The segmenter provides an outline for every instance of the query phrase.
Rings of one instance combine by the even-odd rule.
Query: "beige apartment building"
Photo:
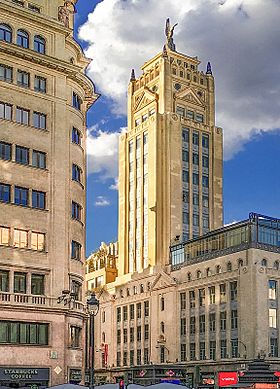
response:
[[[85,196],[86,174],[86,112],[98,97],[91,81],[84,75],[88,62],[73,36],[73,26],[76,0],[0,0],[0,216],[0,386],[24,387],[33,384],[41,387],[68,382],[81,382],[84,362],[84,334],[83,325],[86,317],[83,303],[84,293],[83,289],[85,250]]]

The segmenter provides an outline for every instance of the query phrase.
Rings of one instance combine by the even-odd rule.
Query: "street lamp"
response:
[[[89,342],[90,350],[89,354],[90,360],[90,382],[89,387],[90,389],[94,389],[94,317],[98,314],[99,308],[99,301],[96,297],[95,293],[93,291],[87,301],[87,307],[90,318],[90,331]]]

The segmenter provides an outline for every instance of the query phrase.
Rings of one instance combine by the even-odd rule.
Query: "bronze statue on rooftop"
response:
[[[178,24],[177,22],[172,28],[170,22],[169,18],[167,18],[166,23],[165,34],[167,38],[167,43],[166,43],[168,48],[173,51],[176,51],[176,47],[174,43],[173,38],[174,29]]]

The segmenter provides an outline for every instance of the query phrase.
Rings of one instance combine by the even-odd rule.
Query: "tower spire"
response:
[[[135,81],[136,77],[135,79],[135,72],[133,68],[131,71],[131,73],[130,82]]]
[[[168,17],[166,20],[165,34],[167,39],[166,40],[166,46],[172,51],[176,51],[176,47],[174,43],[173,38],[174,28],[179,24],[177,23],[172,27],[171,28],[170,20]]]
[[[212,75],[212,71],[211,64],[209,61],[207,64],[206,74],[208,75]]]

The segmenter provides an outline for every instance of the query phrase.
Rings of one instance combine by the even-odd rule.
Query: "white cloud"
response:
[[[100,173],[101,180],[105,180],[111,178],[116,179],[118,176],[118,148],[119,134],[122,132],[109,132],[98,129],[98,125],[88,130],[87,144],[88,164],[88,173]]]
[[[110,201],[106,199],[106,198],[102,196],[98,196],[97,199],[94,204],[95,206],[100,207],[108,206],[110,205]]]
[[[115,179],[113,185],[112,183],[109,187],[109,189],[114,190],[118,190],[118,179]]]
[[[112,100],[112,111],[125,114],[126,110],[126,92],[131,68],[135,68],[138,75],[140,66],[162,49],[164,41],[164,25],[166,17],[170,17],[172,22],[180,23],[175,31],[174,38],[178,51],[201,58],[203,70],[207,61],[211,60],[216,83],[217,101],[217,125],[222,126],[225,132],[225,158],[231,158],[251,136],[261,131],[268,131],[280,127],[280,117],[279,113],[280,99],[279,67],[280,59],[280,2],[275,0],[121,0],[103,0],[96,7],[80,30],[80,37],[89,43],[87,55],[93,59],[89,72],[101,93]],[[100,133],[100,142],[103,138]]]

